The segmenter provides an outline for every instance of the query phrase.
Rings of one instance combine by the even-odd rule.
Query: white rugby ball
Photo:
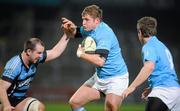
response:
[[[96,49],[96,43],[92,37],[89,36],[87,37],[82,41],[81,45],[84,49],[86,54],[87,53],[95,53]]]

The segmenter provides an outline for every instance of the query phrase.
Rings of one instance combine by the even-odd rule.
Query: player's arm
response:
[[[0,79],[0,100],[2,103],[4,110],[11,109],[11,110],[14,109],[10,104],[9,100],[8,99],[7,93],[7,89],[10,87],[11,83],[7,81]]]
[[[64,31],[67,35],[68,37],[73,38],[74,38],[77,32],[77,27],[73,22],[68,19],[64,17],[60,20],[62,20],[62,27]]]
[[[127,89],[123,92],[123,96],[126,97],[131,93],[139,86],[146,80],[147,80],[147,79],[150,75],[154,69],[155,65],[154,62],[150,61],[146,61],[144,64],[144,65],[141,69],[139,73],[135,79]]]
[[[73,22],[64,17],[62,19],[62,27],[64,31],[67,35],[68,37],[73,38],[81,38],[82,36],[81,32],[80,31],[80,27],[75,25]]]
[[[102,67],[104,65],[105,61],[105,60],[101,58],[99,54],[89,54],[83,53],[80,58],[86,61],[96,65],[100,67]]]
[[[69,39],[67,39],[67,35],[65,34],[63,34],[63,35],[56,45],[51,49],[49,50],[47,50],[47,57],[45,61],[46,61],[46,62],[54,59],[60,56],[65,49],[69,41]]]
[[[77,55],[79,58],[84,60],[88,62],[96,65],[100,67],[102,67],[104,64],[109,52],[108,50],[102,49],[96,50],[95,54],[91,54],[85,53],[82,47],[80,46],[79,46],[77,51]]]

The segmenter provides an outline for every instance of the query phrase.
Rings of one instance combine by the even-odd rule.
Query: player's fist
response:
[[[147,97],[151,91],[151,88],[148,87],[147,89],[146,87],[141,95],[141,99],[143,99],[147,100]]]
[[[71,21],[66,18],[63,17],[61,20],[62,20],[62,26],[61,26],[64,31],[64,34],[65,32],[67,36],[70,37],[74,37],[75,33],[76,35],[76,30],[77,26]]]
[[[135,87],[128,87],[122,94],[123,100],[125,98],[135,90]]]

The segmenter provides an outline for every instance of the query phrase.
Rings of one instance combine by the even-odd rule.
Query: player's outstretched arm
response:
[[[60,56],[65,49],[69,41],[69,39],[67,39],[67,34],[66,36],[65,32],[59,41],[51,50],[47,50],[47,55],[46,62],[54,59]]]
[[[153,62],[152,61],[148,61],[144,63],[144,65],[139,73],[135,79],[128,88],[124,91],[122,95],[124,98],[128,96],[130,94],[135,91],[135,89],[139,86],[146,80],[147,80],[148,76],[149,77],[153,70],[155,66]]]

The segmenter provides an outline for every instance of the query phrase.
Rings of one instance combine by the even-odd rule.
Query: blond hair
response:
[[[82,13],[81,15],[83,16],[88,15],[89,15],[94,18],[97,18],[102,19],[102,15],[103,13],[102,9],[98,8],[100,7],[96,5],[92,5],[85,7],[85,8]]]

